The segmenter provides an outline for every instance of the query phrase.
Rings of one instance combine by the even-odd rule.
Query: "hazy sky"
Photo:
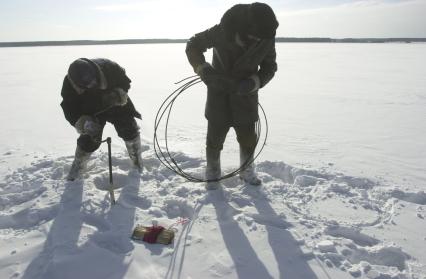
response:
[[[218,22],[225,11],[236,3],[249,3],[253,1],[207,0],[66,0],[0,0],[0,41],[65,40],[88,39],[125,39],[148,38],[188,38],[193,34],[208,28]],[[353,37],[426,37],[426,0],[271,0],[266,2],[274,9],[280,23],[277,35],[284,37],[332,37],[336,38]]]

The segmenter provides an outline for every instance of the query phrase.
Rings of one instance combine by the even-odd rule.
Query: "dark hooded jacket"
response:
[[[216,71],[237,83],[243,79],[248,78],[256,73],[260,80],[260,88],[266,85],[273,77],[277,70],[275,44],[275,31],[276,27],[274,28],[272,38],[255,41],[242,46],[236,42],[236,33],[243,37],[247,34],[245,29],[252,23],[248,11],[249,4],[239,4],[234,6],[226,12],[222,18],[220,23],[205,31],[194,35],[188,42],[186,48],[186,52],[188,59],[194,70],[205,62],[204,52],[209,48],[213,48],[213,56],[212,65]],[[228,125],[232,126],[251,123],[258,120],[258,91],[254,92],[247,96],[242,96],[235,94],[236,88],[221,88],[209,86],[205,111],[205,115],[208,120],[221,125]]]
[[[88,115],[98,117],[114,117],[129,116],[141,118],[139,111],[138,113],[129,97],[125,106],[104,107],[102,96],[115,88],[121,88],[127,92],[129,90],[131,81],[127,76],[124,69],[115,62],[104,58],[99,58],[97,59],[90,59],[90,61],[98,70],[98,78],[99,84],[97,88],[87,89],[83,92],[82,92],[65,76],[61,93],[63,99],[61,105],[66,119],[74,126],[77,120],[83,115]]]

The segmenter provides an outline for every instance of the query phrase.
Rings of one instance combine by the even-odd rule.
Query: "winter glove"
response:
[[[98,123],[97,119],[91,116],[87,115],[82,115],[77,121],[74,126],[78,133],[81,134],[87,134],[91,136],[95,136],[99,134],[102,130],[102,126]]]
[[[195,72],[199,75],[201,79],[208,87],[212,87],[227,91],[233,91],[236,86],[235,85],[235,81],[232,79],[218,72],[207,62],[203,64],[198,66],[195,70]]]
[[[198,66],[195,71],[200,77],[203,82],[207,85],[215,79],[217,79],[218,74],[216,70],[208,63],[204,63],[204,64]]]
[[[243,96],[248,95],[258,90],[260,86],[260,81],[259,77],[255,74],[256,75],[253,75],[248,78],[244,79],[239,82],[237,94]]]
[[[102,97],[103,108],[104,107],[105,107],[123,106],[127,104],[128,98],[127,92],[121,88],[116,87],[105,93]]]

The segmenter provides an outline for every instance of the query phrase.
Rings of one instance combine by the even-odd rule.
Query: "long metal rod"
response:
[[[112,164],[111,147],[111,139],[109,136],[106,140],[108,145],[108,151],[109,167],[109,171],[110,185],[109,190],[111,201],[113,205],[116,203],[114,193],[113,181],[112,168]]]

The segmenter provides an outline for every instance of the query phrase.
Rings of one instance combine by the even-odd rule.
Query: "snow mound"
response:
[[[426,193],[423,191],[421,191],[416,193],[404,192],[399,190],[395,190],[391,192],[392,197],[409,202],[414,203],[421,205],[426,205]]]
[[[324,232],[328,235],[335,237],[339,237],[352,240],[355,243],[360,246],[373,246],[378,244],[379,242],[378,240],[365,234],[361,233],[359,228],[348,227],[344,227],[336,225],[331,225],[326,228]]]

